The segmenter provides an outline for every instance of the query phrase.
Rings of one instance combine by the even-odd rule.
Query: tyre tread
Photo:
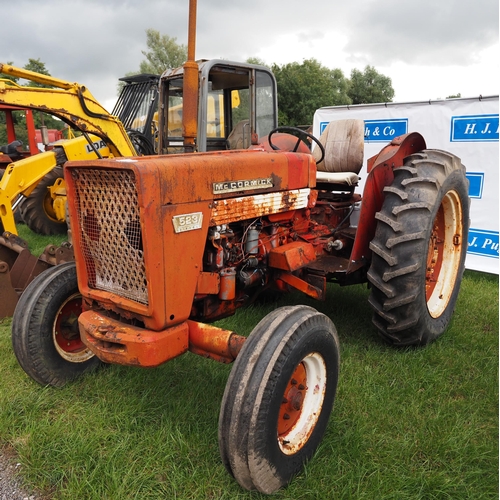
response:
[[[449,321],[458,290],[464,267],[466,248],[462,250],[462,259],[452,294],[453,298],[443,318],[435,321],[428,314],[424,286],[420,284],[425,282],[426,261],[430,233],[435,215],[446,189],[454,189],[459,195],[462,207],[464,239],[467,239],[470,201],[467,196],[467,184],[465,169],[459,158],[450,153],[438,150],[427,150],[409,156],[405,161],[405,165],[394,170],[394,182],[385,190],[385,200],[381,210],[374,216],[378,220],[375,236],[370,243],[372,261],[367,277],[371,287],[370,304],[373,310],[373,322],[382,337],[390,343],[397,346],[424,345],[441,334]]]

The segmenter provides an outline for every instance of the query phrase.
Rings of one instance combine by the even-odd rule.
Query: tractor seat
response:
[[[18,148],[22,147],[23,143],[19,140],[15,140],[9,144],[1,146],[0,147],[0,152],[6,154],[10,156],[15,155],[13,156],[20,155]]]
[[[325,149],[325,158],[319,163],[317,163],[317,180],[318,184],[328,184],[349,186],[349,187],[357,185],[359,178],[358,174],[363,165],[364,149],[364,121],[355,119],[331,121],[322,134],[319,139]],[[314,160],[319,161],[321,153],[320,149],[316,147],[313,152]]]
[[[250,145],[250,135],[249,120],[243,120],[238,122],[230,133],[227,140],[228,148],[232,150],[241,149],[247,149]]]
[[[353,172],[329,172],[317,171],[316,178],[317,183],[339,184],[349,186],[356,186],[359,180],[359,176]]]

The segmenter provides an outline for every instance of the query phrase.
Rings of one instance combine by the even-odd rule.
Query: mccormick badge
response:
[[[272,178],[262,178],[258,179],[245,180],[233,181],[229,181],[217,183],[213,183],[213,194],[220,194],[244,191],[259,189],[267,189],[273,187],[273,183]]]

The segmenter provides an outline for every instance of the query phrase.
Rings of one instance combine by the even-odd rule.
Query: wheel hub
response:
[[[287,385],[282,402],[279,415],[278,426],[278,435],[281,436],[286,434],[296,423],[300,416],[303,400],[303,391],[307,391],[307,384],[306,371],[303,363],[299,363]]]
[[[319,353],[314,352],[307,355],[296,367],[285,389],[278,417],[277,430],[278,445],[284,454],[289,455],[297,453],[309,440],[317,424],[322,409],[327,383],[327,374],[325,361]]]
[[[449,191],[444,197],[440,205],[434,221],[428,249],[425,281],[427,307],[431,316],[436,318],[441,315],[449,303],[453,290],[461,260],[463,231],[461,223],[462,215],[462,209],[459,196],[455,191]]]
[[[85,345],[81,340],[78,328],[78,317],[82,310],[82,301],[80,293],[71,296],[62,304],[55,318],[53,329],[53,340],[55,348],[61,357],[70,362],[78,363],[86,361],[95,355]]]

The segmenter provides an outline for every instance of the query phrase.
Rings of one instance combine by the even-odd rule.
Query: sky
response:
[[[440,99],[460,93],[462,97],[498,95],[500,86],[499,0],[348,0],[252,0],[198,0],[196,59],[218,58],[239,61],[255,56],[269,65],[296,62],[314,58],[329,69],[340,68],[347,78],[353,69],[363,70],[368,64],[392,80],[396,103]],[[23,66],[32,58],[42,61],[52,76],[83,84],[110,112],[116,99],[118,78],[138,69],[146,49],[146,30],[151,28],[176,39],[178,44],[187,44],[188,0],[0,0],[3,27],[0,31],[0,62]]]

